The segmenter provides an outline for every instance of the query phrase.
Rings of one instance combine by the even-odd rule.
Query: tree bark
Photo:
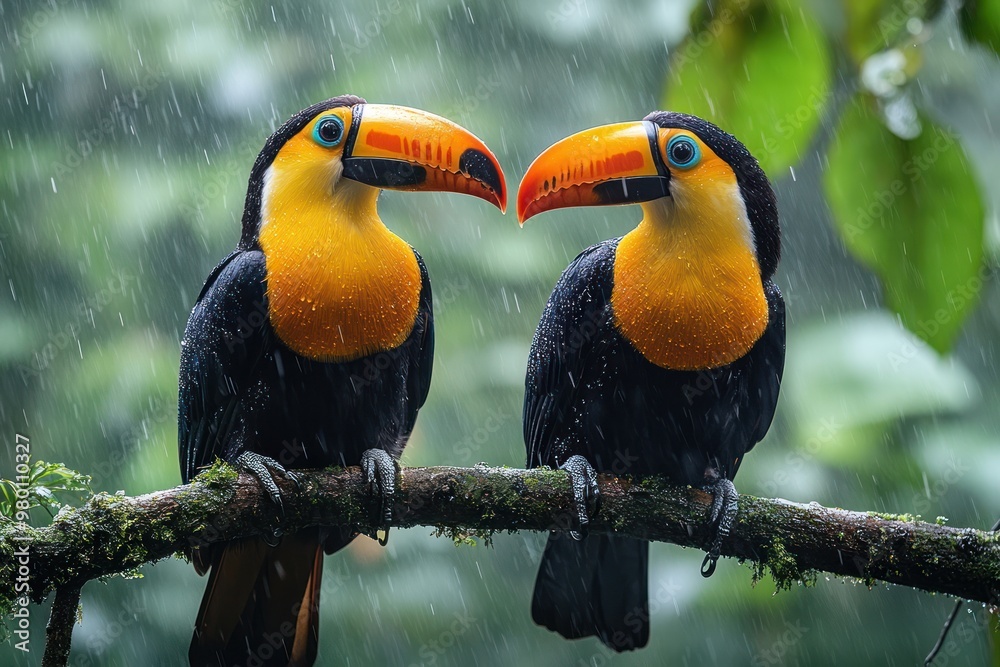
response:
[[[46,629],[46,643],[42,661],[42,667],[64,667],[67,663],[70,652],[73,628],[76,622],[81,591],[79,587],[65,587],[57,590]]]
[[[353,525],[368,533],[377,506],[358,468],[302,472],[299,487],[287,479],[277,479],[284,495],[283,516],[254,478],[218,464],[190,484],[137,497],[98,494],[80,508],[62,511],[48,527],[26,529],[11,522],[0,522],[0,611],[9,612],[15,598],[25,594],[15,590],[14,547],[26,540],[30,555],[29,596],[40,603],[49,592],[78,588],[89,580],[133,571],[144,564],[220,541],[317,525]],[[996,533],[931,524],[908,517],[850,511],[741,495],[736,523],[722,546],[722,554],[752,563],[756,579],[770,572],[780,589],[813,580],[817,571],[855,577],[870,585],[879,580],[995,605],[1000,591],[1000,540]],[[391,524],[398,527],[431,526],[457,540],[471,535],[487,539],[495,531],[572,529],[573,497],[565,472],[546,469],[525,470],[479,466],[472,468],[435,467],[403,469],[398,479]],[[704,524],[711,497],[701,490],[675,486],[658,479],[634,480],[601,475],[601,506],[589,529],[595,533],[607,532],[698,548],[706,547],[711,532]]]

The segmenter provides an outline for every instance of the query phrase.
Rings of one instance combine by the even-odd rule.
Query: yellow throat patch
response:
[[[378,189],[341,179],[335,192],[328,191],[333,175],[283,149],[277,158],[265,182],[260,243],[266,259],[269,319],[279,339],[297,354],[316,361],[344,362],[397,347],[406,341],[416,320],[422,286],[420,271],[413,249],[384,226],[375,209]]]
[[[660,367],[679,370],[700,370],[724,366],[744,356],[762,335],[768,324],[768,307],[754,250],[746,212],[734,178],[693,183],[672,182],[673,197],[643,205],[645,215],[639,226],[621,239],[617,248],[611,303],[616,326],[647,360]]]

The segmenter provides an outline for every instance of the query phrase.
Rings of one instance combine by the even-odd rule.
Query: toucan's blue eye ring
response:
[[[344,123],[340,118],[334,115],[330,115],[321,118],[314,126],[313,135],[313,139],[319,144],[326,147],[333,147],[337,145],[342,141],[344,134]]]
[[[693,167],[699,163],[701,158],[701,154],[700,149],[696,142],[689,137],[684,135],[680,135],[672,138],[668,143],[666,150],[668,161],[674,167],[682,169],[687,169]]]

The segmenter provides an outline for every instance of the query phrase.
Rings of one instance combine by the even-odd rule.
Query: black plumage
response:
[[[506,180],[494,153],[467,129],[434,114],[398,105],[372,104],[348,94],[326,100],[296,113],[269,137],[251,169],[237,249],[211,273],[194,306],[183,339],[179,386],[179,449],[182,478],[186,482],[218,458],[256,476],[280,513],[283,503],[278,476],[298,480],[295,469],[360,465],[379,508],[364,528],[387,537],[400,456],[429,392],[434,349],[432,298],[427,270],[419,254],[382,224],[376,207],[381,190],[444,191],[475,196],[505,210]],[[189,652],[191,665],[312,665],[316,654],[323,549],[329,554],[353,540],[357,526],[338,529],[312,529],[194,549],[191,557],[200,574],[212,569]]]
[[[701,484],[706,466],[711,465],[731,480],[743,456],[767,433],[776,405],[784,357],[784,304],[778,287],[768,279],[763,283],[769,307],[769,326],[750,352],[730,365],[693,372],[665,369],[648,362],[618,330],[612,322],[611,294],[615,253],[619,238],[596,244],[579,255],[561,276],[544,311],[529,355],[524,410],[524,430],[529,466],[558,465],[574,454],[584,455],[598,471],[637,475],[662,474],[681,484]]]
[[[772,277],[777,268],[781,254],[780,231],[776,198],[765,172],[761,168],[758,161],[736,137],[713,124],[693,115],[677,112],[656,111],[647,115],[644,120],[653,122],[661,128],[677,128],[689,130],[695,134],[732,168],[736,177],[742,199],[746,207],[762,276],[766,280]]]
[[[623,475],[663,475],[680,484],[703,485],[706,467],[714,468],[727,479],[733,479],[745,454],[766,434],[774,414],[783,367],[785,335],[784,304],[778,287],[768,279],[764,285],[769,307],[769,327],[748,354],[728,366],[696,372],[664,369],[650,363],[620,334],[612,322],[611,293],[617,238],[588,248],[564,271],[543,313],[529,355],[524,410],[524,429],[528,467],[561,466],[571,455],[583,455],[597,471]],[[536,582],[531,614],[536,622],[569,638],[596,635],[617,651],[643,647],[648,639],[647,542],[593,534],[581,543],[555,533],[549,539]]]
[[[363,452],[377,447],[398,458],[429,390],[434,347],[431,287],[423,261],[417,253],[422,282],[419,310],[412,332],[402,346],[350,361],[327,363],[310,360],[293,352],[276,337],[267,317],[265,258],[260,250],[237,250],[213,271],[192,312],[182,342],[179,414],[181,466],[185,483],[217,457],[230,462],[246,449],[271,458],[289,469],[358,465]]]
[[[343,95],[309,107],[289,119],[267,141],[251,171],[243,219],[243,233],[235,251],[211,272],[194,306],[182,340],[179,383],[179,449],[182,478],[186,483],[217,458],[236,464],[248,452],[273,460],[255,472],[267,488],[271,470],[313,468],[360,465],[367,450],[380,450],[398,460],[430,387],[434,342],[431,287],[424,262],[414,250],[421,282],[416,318],[407,339],[397,347],[347,361],[322,362],[300,356],[279,339],[269,319],[267,263],[259,241],[264,177],[282,146],[318,114],[329,109],[365,103],[359,98]],[[257,538],[193,549],[192,558],[200,574],[212,569],[189,652],[191,665],[312,665],[317,656],[318,610],[322,571],[322,550],[329,554],[349,543],[356,534],[350,526],[339,530],[314,529],[283,536],[270,545]]]
[[[186,483],[217,457],[233,463],[244,450],[270,457],[287,469],[358,465],[365,450],[381,449],[399,458],[429,389],[434,347],[431,288],[423,262],[417,254],[422,280],[419,310],[413,330],[402,346],[347,362],[325,363],[302,358],[277,339],[267,317],[264,256],[259,250],[240,250],[229,257],[212,273],[192,313],[182,343],[179,412],[182,477]],[[213,568],[196,627],[219,625],[212,620],[228,606],[240,619],[224,646],[218,638],[194,636],[190,656],[192,665],[237,665],[255,656],[261,665],[288,664],[296,639],[307,644],[305,665],[315,659],[319,609],[308,610],[309,637],[280,631],[284,624],[297,622],[302,604],[318,605],[322,557],[316,550],[321,543],[328,555],[350,542],[355,534],[349,529],[321,532],[303,542],[304,535],[285,536],[277,547],[267,547],[259,540],[248,540],[196,550],[193,558],[200,572]],[[280,637],[279,646],[270,646],[261,637]]]
[[[561,467],[573,456],[582,456],[599,472],[633,476],[662,475],[681,485],[711,486],[713,479],[733,480],[745,455],[767,432],[775,411],[783,369],[785,350],[785,307],[780,291],[772,280],[781,250],[776,203],[768,180],[754,158],[738,140],[708,122],[686,114],[655,112],[645,118],[663,128],[682,128],[693,132],[733,169],[747,213],[768,310],[768,327],[748,352],[730,364],[701,370],[673,370],[650,363],[616,327],[612,305],[616,255],[620,238],[599,243],[582,252],[561,275],[544,310],[533,341],[528,362],[523,420],[528,467]],[[591,535],[579,542],[564,534],[552,533],[546,546],[534,589],[531,613],[535,622],[568,638],[595,636],[617,652],[644,647],[649,637],[647,576],[648,544],[644,541],[606,535]]]

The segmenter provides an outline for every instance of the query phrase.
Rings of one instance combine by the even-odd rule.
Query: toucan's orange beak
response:
[[[521,225],[532,216],[548,210],[574,206],[609,205],[644,202],[669,195],[669,172],[663,164],[657,144],[659,128],[649,120],[601,126],[572,135],[554,144],[537,157],[529,167],[519,186],[517,201],[517,216]]]
[[[503,212],[506,207],[506,188],[504,175],[496,157],[484,143],[469,131],[452,121],[424,111],[395,105],[363,104],[352,107],[352,126],[349,132],[342,161],[344,169],[343,176],[374,186],[388,189],[455,192],[479,197],[497,206]]]

